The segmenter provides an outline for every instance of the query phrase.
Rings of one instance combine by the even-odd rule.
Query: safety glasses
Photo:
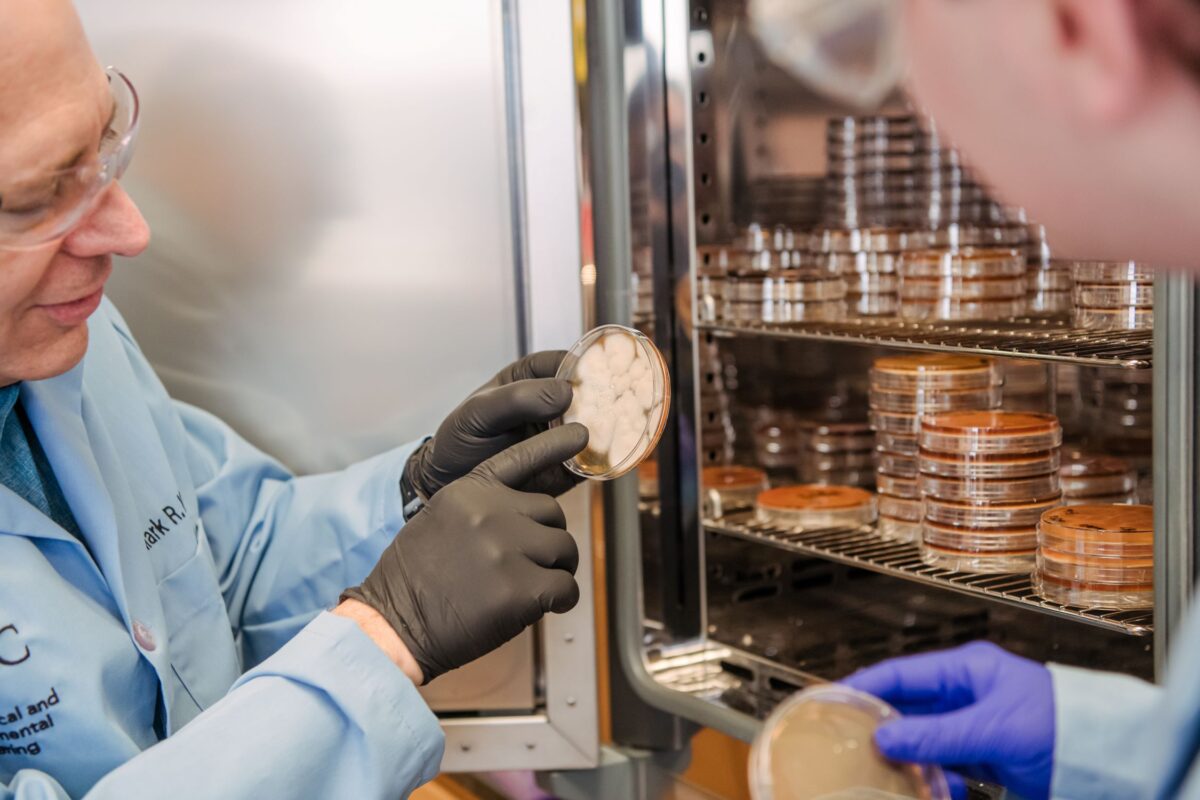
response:
[[[88,212],[96,200],[112,182],[122,177],[132,158],[139,125],[139,100],[133,85],[125,75],[110,67],[106,71],[113,104],[112,118],[102,135],[97,149],[82,156],[78,163],[66,168],[46,173],[9,176],[0,176],[0,250],[23,250],[36,248],[65,236]]]

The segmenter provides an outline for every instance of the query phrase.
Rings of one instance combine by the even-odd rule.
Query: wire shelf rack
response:
[[[1030,576],[1026,574],[970,574],[953,572],[924,564],[915,545],[884,540],[878,537],[872,527],[853,529],[828,529],[805,531],[777,528],[756,521],[752,512],[741,512],[716,520],[705,520],[705,528],[711,532],[746,539],[888,575],[1007,603],[1135,636],[1150,636],[1153,632],[1153,612],[1148,610],[1122,611],[1068,607],[1040,598],[1034,593]]]
[[[702,323],[698,328],[718,336],[754,335],[767,337],[877,345],[916,350],[953,351],[995,356],[1014,356],[1075,364],[1143,369],[1152,368],[1153,332],[1149,330],[1127,331],[1098,331],[1065,327],[1062,321],[1023,319],[1002,322],[948,323],[909,322],[895,319],[853,319],[838,322],[816,323]]]

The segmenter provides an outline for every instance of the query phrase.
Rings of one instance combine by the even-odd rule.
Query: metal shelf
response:
[[[817,323],[701,323],[696,327],[719,336],[752,335],[777,338],[840,342],[864,345],[877,345],[916,350],[951,351],[994,356],[1012,356],[1086,365],[1146,369],[1152,367],[1153,331],[1096,331],[1065,327],[1061,321],[1025,319],[1001,322],[963,323],[910,322],[894,319],[853,319],[839,322]]]
[[[752,512],[742,512],[717,520],[705,520],[705,528],[714,533],[746,539],[888,575],[1007,603],[1135,636],[1150,636],[1153,632],[1153,611],[1116,611],[1067,607],[1043,599],[1034,594],[1029,574],[972,574],[951,572],[924,564],[915,545],[881,540],[872,528],[801,531],[776,528],[756,521]]]

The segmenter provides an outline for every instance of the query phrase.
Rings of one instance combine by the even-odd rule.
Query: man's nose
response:
[[[134,202],[119,184],[114,183],[103,192],[89,212],[68,235],[63,243],[63,249],[70,254],[82,258],[110,255],[133,257],[144,251],[149,242],[150,232],[147,224]]]

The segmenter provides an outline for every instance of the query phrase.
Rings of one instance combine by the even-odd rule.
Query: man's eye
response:
[[[61,182],[58,178],[50,182],[34,187],[19,187],[7,192],[0,192],[0,212],[11,214],[31,215],[43,212],[52,205],[58,196]]]

